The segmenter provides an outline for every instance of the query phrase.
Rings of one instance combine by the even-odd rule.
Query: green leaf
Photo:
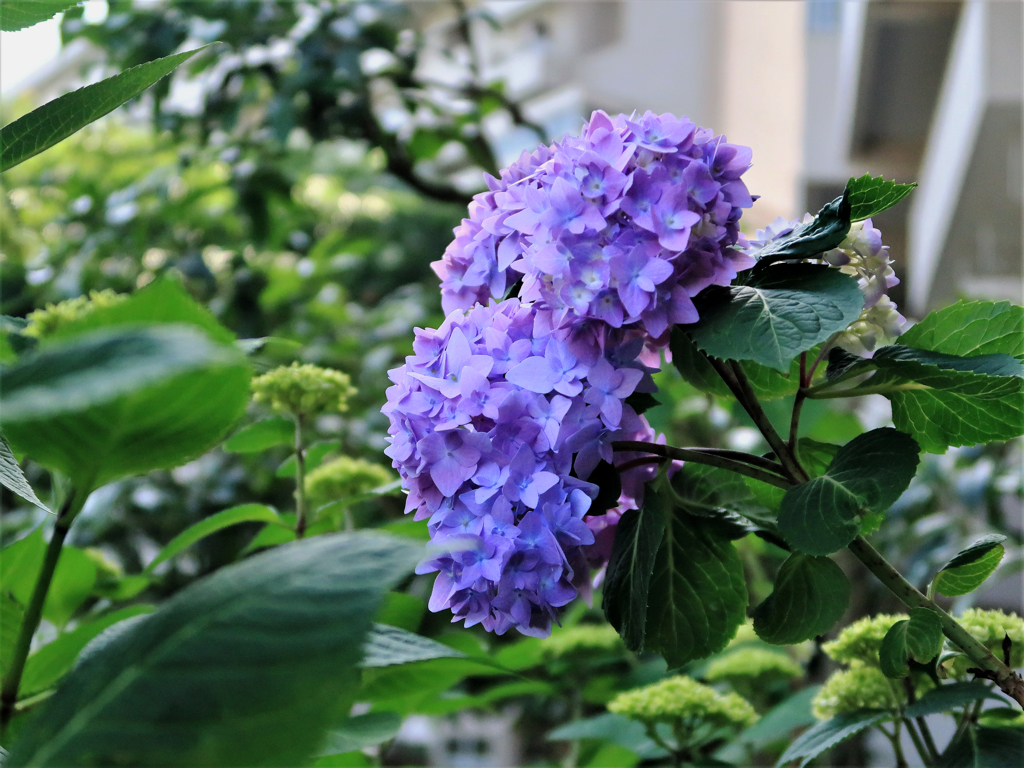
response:
[[[806,224],[798,224],[789,235],[772,241],[753,255],[759,261],[756,268],[761,268],[779,260],[811,258],[837,247],[845,238],[850,228],[850,203],[847,190],[844,194],[822,207],[814,218]]]
[[[744,477],[723,469],[688,462],[671,480],[675,503],[689,514],[699,517],[708,517],[736,527],[736,537],[752,532],[768,535],[770,539],[783,543],[772,513],[744,481]]]
[[[15,31],[26,28],[47,20],[68,9],[77,6],[80,0],[5,0],[0,7],[0,31]]]
[[[811,685],[790,696],[768,712],[752,725],[739,734],[737,741],[759,748],[788,738],[793,729],[817,723],[811,711],[811,702],[821,689],[821,685]]]
[[[381,624],[394,626],[415,633],[421,623],[426,609],[426,604],[422,598],[402,592],[392,592],[387,595],[381,608],[376,617],[376,621]]]
[[[939,763],[939,768],[1020,768],[1020,757],[1024,752],[1024,728],[996,727],[981,727],[969,728],[957,741],[946,749]]]
[[[363,685],[358,694],[358,701],[373,701],[375,709],[393,710],[404,714],[419,711],[421,703],[436,700],[441,693],[468,677],[491,676],[509,674],[490,665],[487,661],[467,658],[439,658],[424,661],[378,668],[363,669]]]
[[[438,716],[469,709],[488,709],[498,702],[521,696],[550,696],[556,693],[556,687],[550,683],[538,680],[521,680],[515,682],[505,683],[489,687],[481,694],[470,696],[459,696],[428,699],[419,703],[416,709],[418,713]]]
[[[696,323],[682,326],[699,348],[709,355],[725,359],[748,360],[787,373],[795,357],[848,326],[859,317],[864,305],[864,299],[855,279],[831,267],[808,264],[786,264],[758,271],[750,275],[747,284],[735,284],[729,287],[713,286],[704,290],[693,300],[701,317]]]
[[[0,172],[6,171],[33,156],[49,148],[143,92],[201,49],[172,55],[131,68],[117,75],[61,96],[34,110],[0,129]]]
[[[653,759],[666,756],[667,752],[661,748],[649,737],[643,724],[620,715],[612,713],[606,713],[590,718],[572,721],[549,732],[546,738],[551,741],[585,739],[592,739],[611,742],[632,751],[644,759]],[[660,735],[664,735],[663,730],[668,730],[667,725],[661,724],[658,729]]]
[[[374,746],[393,739],[397,734],[402,724],[402,716],[393,712],[371,712],[361,715],[347,718],[339,725],[334,727],[328,732],[326,744],[319,754],[324,755],[339,754]]]
[[[65,473],[80,490],[95,488],[117,478],[154,469],[176,466],[214,446],[243,413],[249,399],[249,367],[243,355],[231,346],[215,342],[199,330],[184,324],[96,332],[39,351],[2,372],[4,384],[0,399],[2,425],[10,443],[40,463]]]
[[[149,614],[154,609],[150,605],[135,605],[111,612],[62,634],[30,655],[26,662],[19,691],[20,697],[26,697],[53,687],[74,665],[81,652],[92,640],[110,627],[131,617]]]
[[[965,356],[1002,353],[1018,357],[1024,355],[1024,307],[1014,305],[1009,302],[967,301],[962,300],[951,306],[930,313],[901,336],[901,343],[909,346],[947,354]]]
[[[650,581],[645,632],[645,648],[663,654],[670,668],[678,667],[693,659],[706,657],[723,649],[746,618],[748,595],[742,562],[731,541],[733,531],[714,521],[695,517],[678,510],[673,514],[666,510],[670,517],[665,524],[665,532]],[[648,498],[661,495],[648,490]]]
[[[270,507],[259,504],[244,504],[216,513],[194,524],[173,538],[145,568],[144,573],[150,574],[158,566],[207,536],[231,526],[248,522],[280,523],[280,517],[276,511]]]
[[[829,631],[845,612],[849,602],[851,588],[848,580],[840,567],[828,557],[814,557],[794,552],[782,565],[776,577],[772,594],[753,611],[754,629],[760,638],[770,643],[784,645],[794,644],[823,635]]]
[[[970,593],[983,583],[997,568],[1003,557],[1005,536],[998,534],[990,534],[982,537],[960,552],[948,563],[942,567],[932,582],[934,590],[940,594],[948,596],[957,596]]]
[[[851,206],[850,215],[850,221],[858,221],[870,218],[894,206],[904,198],[916,187],[916,183],[902,184],[891,181],[887,181],[881,176],[874,177],[866,174],[858,178],[852,178],[847,182],[846,191]]]
[[[24,611],[23,606],[7,592],[3,590],[0,594],[0,679],[6,675],[14,650],[23,619]]]
[[[60,627],[67,623],[79,606],[89,597],[97,578],[97,570],[95,562],[82,550],[65,545],[61,551],[43,607],[43,618]]]
[[[9,593],[23,606],[29,604],[33,588],[41,570],[47,545],[43,538],[42,525],[28,535],[4,548],[0,553],[0,585],[4,593]]]
[[[42,712],[25,726],[6,767],[131,764],[142,765],[298,765],[311,758],[342,707],[351,701],[356,664],[361,660],[363,639],[385,590],[411,570],[421,553],[421,547],[377,534],[324,535],[290,545],[225,568],[177,593],[152,615],[89,656],[70,673]]]
[[[957,682],[940,685],[928,691],[915,703],[906,708],[906,717],[922,717],[927,715],[948,712],[967,705],[981,699],[989,698],[1003,700],[987,684],[979,680],[967,682]]]
[[[318,467],[328,455],[339,450],[341,446],[341,440],[329,440],[325,441],[319,441],[308,447],[305,452],[306,464],[306,471],[308,472]],[[290,455],[277,469],[276,476],[280,478],[294,478],[297,470],[295,455]]]
[[[649,488],[641,509],[626,511],[619,520],[604,582],[602,605],[609,622],[620,634],[627,648],[637,652],[644,649],[649,587],[656,557],[664,535],[666,510],[663,496]]]
[[[292,420],[285,418],[270,418],[245,426],[230,437],[223,445],[225,451],[237,453],[256,453],[278,445],[288,445],[294,443],[295,437],[295,424]]]
[[[776,763],[778,767],[800,758],[800,768],[806,765],[815,757],[869,727],[889,717],[889,712],[874,710],[860,710],[853,712],[841,714],[827,721],[820,722],[805,732],[788,747]]]
[[[879,650],[880,668],[887,677],[895,679],[906,677],[910,671],[909,662],[914,661],[923,664],[935,658],[941,650],[943,641],[942,625],[938,615],[932,611],[924,608],[918,608],[911,611],[909,620],[898,621],[889,630],[884,637]]]
[[[731,397],[731,392],[717,373],[680,326],[674,326],[671,332],[670,347],[673,363],[684,379],[693,386],[703,392],[721,397]],[[799,359],[794,359],[787,374],[783,374],[775,370],[750,361],[746,361],[740,364],[756,396],[761,400],[771,400],[795,394],[799,385]]]
[[[865,513],[883,513],[896,501],[909,484],[915,473],[919,460],[917,443],[908,435],[890,428],[881,428],[865,433],[839,449],[825,474],[788,490],[783,498],[778,521],[783,536],[795,548],[810,555],[827,555],[849,544],[859,534],[861,516]]]
[[[0,432],[0,484],[7,488],[22,498],[47,512],[51,512],[47,506],[40,501],[29,484],[4,435]]]
[[[430,639],[396,627],[379,624],[374,624],[366,639],[364,646],[364,658],[361,665],[365,668],[385,667],[442,658],[466,658],[466,654]]]

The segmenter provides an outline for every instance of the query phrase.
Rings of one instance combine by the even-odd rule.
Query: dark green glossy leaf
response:
[[[642,414],[651,408],[656,407],[661,404],[653,395],[648,393],[635,392],[626,398],[625,404],[630,406],[638,414]]]
[[[791,489],[784,495],[779,515],[779,527],[786,540],[799,551],[814,555],[827,555],[849,544],[859,533],[862,513],[884,513],[907,488],[916,471],[919,460],[917,443],[906,434],[890,428],[880,428],[864,434],[840,448],[825,474]]]
[[[932,714],[951,711],[985,698],[1003,699],[985,683],[977,680],[968,682],[957,682],[940,685],[926,692],[917,702],[907,707],[906,712],[907,717],[921,717]]]
[[[758,262],[758,268],[780,260],[811,258],[836,247],[845,239],[851,224],[850,213],[851,209],[848,192],[844,190],[844,194],[824,206],[810,222],[797,225],[789,235],[772,241],[754,255]]]
[[[918,608],[911,611],[909,620],[898,621],[888,631],[882,641],[879,652],[880,668],[887,677],[895,679],[906,677],[910,672],[909,661],[925,663],[935,658],[941,650],[943,639],[942,626],[937,614],[927,609]]]
[[[994,571],[1001,561],[1005,551],[1003,544],[1007,537],[1000,534],[990,534],[981,538],[955,556],[950,562],[943,566],[933,580],[933,586],[936,592],[948,596],[957,596],[970,593],[983,583]]]
[[[748,360],[787,373],[795,357],[848,326],[859,317],[865,301],[855,279],[831,267],[808,264],[787,264],[764,269],[751,276],[746,284],[707,288],[693,299],[701,318],[695,323],[681,327],[699,348],[709,355],[723,359]]]
[[[172,55],[131,68],[117,75],[61,96],[34,110],[0,129],[0,145],[2,152],[0,159],[0,172],[5,171],[54,145],[143,92],[201,49]]]
[[[146,567],[145,573],[152,573],[157,566],[204,538],[228,527],[248,522],[280,523],[280,517],[274,509],[260,504],[244,504],[216,513],[194,524],[173,538]]]
[[[661,494],[648,490],[642,509],[626,511],[618,522],[613,548],[606,573],[602,604],[607,618],[623,638],[627,648],[638,652],[644,648],[649,588],[655,560],[665,532],[666,503]]]
[[[861,710],[854,712],[841,714],[828,721],[820,722],[805,732],[788,747],[775,765],[782,766],[799,758],[801,768],[807,765],[811,760],[825,751],[888,717],[888,712],[875,710]]]
[[[364,646],[364,658],[361,664],[364,668],[384,667],[441,658],[466,658],[466,654],[430,639],[396,627],[375,623],[367,636]]]
[[[776,578],[772,594],[753,611],[754,628],[760,638],[770,643],[783,645],[794,644],[823,635],[829,631],[845,612],[849,602],[851,586],[840,567],[828,557],[813,557],[795,552],[783,563]]]
[[[5,0],[0,7],[0,30],[7,31],[15,31],[29,27],[52,18],[61,12],[78,5],[80,0]]]
[[[872,177],[869,173],[857,178],[852,178],[847,182],[846,191],[850,204],[850,221],[859,221],[872,217],[894,206],[904,198],[916,187],[916,183],[902,184],[892,181],[886,181],[882,176]]]
[[[238,431],[224,442],[224,450],[237,453],[251,453],[260,452],[275,446],[293,444],[295,439],[295,424],[292,420],[284,418],[272,418],[259,421],[253,424],[247,425]]]
[[[622,490],[621,477],[613,465],[602,459],[588,477],[588,481],[598,486],[598,494],[591,504],[588,515],[601,515],[618,505]]]
[[[750,532],[764,532],[776,539],[781,539],[772,511],[764,506],[742,476],[724,469],[697,464],[690,462],[672,477],[673,501],[689,514],[699,517],[708,517],[736,528],[736,539]]]
[[[5,437],[0,432],[0,483],[22,498],[45,511],[50,512],[49,508],[40,501],[29,484]]]
[[[72,671],[41,713],[26,726],[6,765],[16,766],[142,765],[295,766],[311,758],[342,707],[350,703],[364,637],[385,591],[412,568],[421,553],[420,546],[380,534],[326,535],[289,545],[221,570],[176,594],[152,615],[95,652]]]
[[[361,715],[347,718],[328,732],[326,746],[321,750],[321,755],[330,755],[339,754],[374,746],[393,739],[397,734],[402,724],[402,717],[394,712],[371,712]]]
[[[215,445],[243,413],[249,399],[249,367],[243,355],[231,346],[213,341],[197,328],[185,325],[169,325],[144,328],[101,330],[44,349],[3,370],[4,386],[0,398],[2,426],[11,444],[44,465],[65,472],[79,489],[93,488],[117,478],[154,469],[175,466]]]

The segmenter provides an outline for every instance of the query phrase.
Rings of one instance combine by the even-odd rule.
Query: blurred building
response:
[[[661,0],[594,0],[585,3],[542,0],[480,0],[470,4],[472,45],[468,48],[451,6],[444,3],[414,3],[428,41],[421,67],[429,76],[457,81],[473,70],[482,82],[503,81],[508,95],[524,104],[527,114],[556,136],[577,129],[582,118],[597,107],[612,112],[653,109],[681,114],[754,148],[754,166],[747,176],[749,187],[762,197],[749,217],[751,226],[760,226],[780,215],[791,219],[839,195],[848,177],[868,173],[921,184],[909,202],[878,217],[904,282],[894,298],[916,315],[961,296],[1022,299],[1022,95],[1024,76],[1024,4],[1016,0],[937,2],[810,0],[806,2],[729,2]],[[507,162],[536,140],[532,133],[499,113],[489,127]]]

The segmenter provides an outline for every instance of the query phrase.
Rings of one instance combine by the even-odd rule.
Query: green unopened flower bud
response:
[[[753,647],[754,648],[741,648],[711,662],[705,675],[706,679],[711,682],[723,681],[727,682],[781,679],[789,679],[799,677],[803,674],[800,666],[784,654],[771,650]]]
[[[835,661],[855,666],[865,664],[875,667],[879,666],[879,652],[882,641],[889,629],[898,621],[908,619],[908,615],[900,614],[895,615],[879,614],[874,616],[862,618],[842,630],[836,639],[823,645],[824,652]]]
[[[647,724],[662,722],[671,724],[682,723],[709,723],[718,727],[746,727],[757,721],[758,715],[748,702],[735,693],[720,693],[687,677],[675,676],[643,688],[621,693],[607,705],[610,711]]]
[[[101,291],[91,291],[88,296],[81,296],[56,303],[47,304],[45,308],[35,310],[27,316],[28,324],[23,330],[21,334],[41,339],[51,335],[64,325],[87,316],[97,309],[108,307],[122,302],[127,299],[127,295],[119,294],[112,290],[106,289]]]
[[[986,646],[998,659],[1003,660],[1003,643],[1006,636],[1010,637],[1010,667],[1017,668],[1024,666],[1024,619],[1012,612],[1008,614],[1000,610],[987,610],[975,608],[968,608],[957,619],[958,623],[980,642]],[[958,657],[949,664],[948,669],[950,675],[956,677],[965,676],[967,668],[977,666],[966,657]]]
[[[876,667],[860,665],[838,672],[830,676],[812,701],[812,712],[818,720],[827,720],[837,715],[861,709],[875,709],[898,710],[905,702],[905,695],[901,686],[895,685]]]
[[[609,652],[622,646],[621,638],[612,626],[606,624],[600,625],[586,624],[559,630],[540,642],[545,656],[552,658],[556,658],[576,653],[592,651],[597,652]]]
[[[252,388],[255,400],[269,404],[276,411],[288,413],[300,418],[311,418],[326,412],[346,412],[348,399],[356,393],[346,373],[313,365],[294,363],[287,367],[280,367],[253,379]]]
[[[391,473],[384,467],[361,459],[345,456],[341,456],[326,462],[309,472],[305,479],[305,491],[310,498],[319,503],[343,499],[374,489],[387,483],[394,479]]]

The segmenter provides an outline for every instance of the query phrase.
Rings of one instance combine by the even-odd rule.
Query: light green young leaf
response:
[[[0,6],[0,31],[17,31],[47,20],[79,4],[80,0],[5,0]]]
[[[278,445],[285,445],[292,444],[295,439],[295,424],[292,420],[284,418],[269,418],[243,427],[226,440],[223,447],[227,452],[242,453],[256,453]]]
[[[983,583],[995,570],[1001,561],[1005,551],[1003,546],[1006,536],[998,534],[989,534],[979,539],[956,555],[950,562],[943,566],[933,580],[933,588],[937,593],[948,596],[957,596],[970,593]]]
[[[47,512],[51,512],[47,506],[40,501],[29,484],[4,435],[0,432],[0,483],[19,496]]]
[[[844,614],[849,602],[851,588],[848,580],[840,567],[828,557],[814,557],[794,552],[783,564],[776,578],[772,594],[753,611],[755,633],[766,642],[783,645],[795,644],[827,633]]]
[[[152,606],[144,605],[134,605],[104,615],[61,634],[53,641],[44,645],[29,656],[26,662],[19,691],[20,696],[25,697],[41,692],[53,686],[74,666],[79,655],[90,642],[108,628],[126,619],[150,613],[154,610]]]
[[[176,594],[149,617],[99,649],[74,668],[40,714],[26,725],[5,767],[94,764],[279,766],[302,764],[313,756],[342,708],[351,702],[365,635],[385,591],[409,572],[421,555],[422,548],[389,536],[362,534],[321,536],[286,546],[223,569]],[[187,713],[187,717],[168,719],[167,712]]]
[[[42,525],[26,536],[5,547],[0,553],[0,588],[5,593],[9,593],[23,606],[28,605],[37,578],[41,570],[47,545],[43,538]]]
[[[326,744],[320,754],[325,755],[341,754],[374,746],[393,739],[402,725],[402,716],[393,712],[372,712],[357,716],[345,718],[343,722],[335,726],[328,732]]]
[[[812,555],[827,555],[849,544],[859,534],[861,517],[865,512],[881,513],[886,511],[906,489],[915,474],[919,459],[919,450],[916,442],[906,434],[890,428],[882,428],[863,434],[839,449],[825,474],[788,490],[783,498],[778,520],[780,529],[787,542],[800,551]]]
[[[913,347],[952,355],[967,356],[1002,353],[1018,357],[1024,355],[1024,307],[1014,305],[1009,302],[969,301],[962,300],[952,305],[930,313],[900,336],[901,343]]]
[[[850,178],[845,189],[851,205],[850,220],[854,222],[870,218],[896,205],[916,187],[916,183],[902,184],[892,181],[886,181],[882,176],[872,177],[869,173],[857,178]]]
[[[43,618],[58,626],[62,627],[89,596],[97,579],[97,570],[95,562],[82,550],[65,545],[62,549],[43,608]]]
[[[40,463],[65,473],[79,489],[93,488],[120,477],[179,464],[214,446],[242,415],[249,399],[249,368],[244,356],[230,345],[215,342],[197,328],[185,324],[143,328],[101,330],[46,348],[3,371],[4,386],[0,396],[0,422],[11,444]]]
[[[879,650],[880,669],[887,677],[895,679],[906,677],[910,673],[909,661],[915,661],[923,664],[935,658],[941,650],[943,639],[942,626],[938,615],[929,609],[919,608],[911,611],[909,620],[898,621],[891,627],[884,637]]]
[[[430,639],[396,627],[375,623],[367,636],[364,646],[364,658],[360,666],[366,668],[383,667],[441,658],[467,658],[465,653]]]
[[[858,318],[864,305],[864,299],[855,279],[827,266],[807,264],[786,264],[755,271],[745,284],[735,284],[729,288],[715,286],[706,289],[693,299],[701,318],[695,323],[681,326],[699,348],[709,355],[725,359],[748,360],[787,373],[795,357],[848,326]]]
[[[144,573],[149,574],[158,566],[207,536],[234,525],[249,522],[280,523],[280,518],[277,512],[270,507],[259,504],[246,504],[230,508],[214,514],[194,524],[171,540],[145,569]]]
[[[201,49],[172,55],[131,68],[115,76],[56,98],[0,129],[0,172],[6,171],[33,156],[49,148],[143,92]]]
[[[389,592],[376,618],[378,624],[389,625],[411,632],[416,632],[426,611],[426,603],[421,597],[402,592]]]
[[[781,766],[798,759],[802,768],[818,755],[889,716],[889,712],[876,710],[860,710],[855,712],[841,714],[827,721],[821,722],[806,731],[791,744],[777,761],[776,766]]]

